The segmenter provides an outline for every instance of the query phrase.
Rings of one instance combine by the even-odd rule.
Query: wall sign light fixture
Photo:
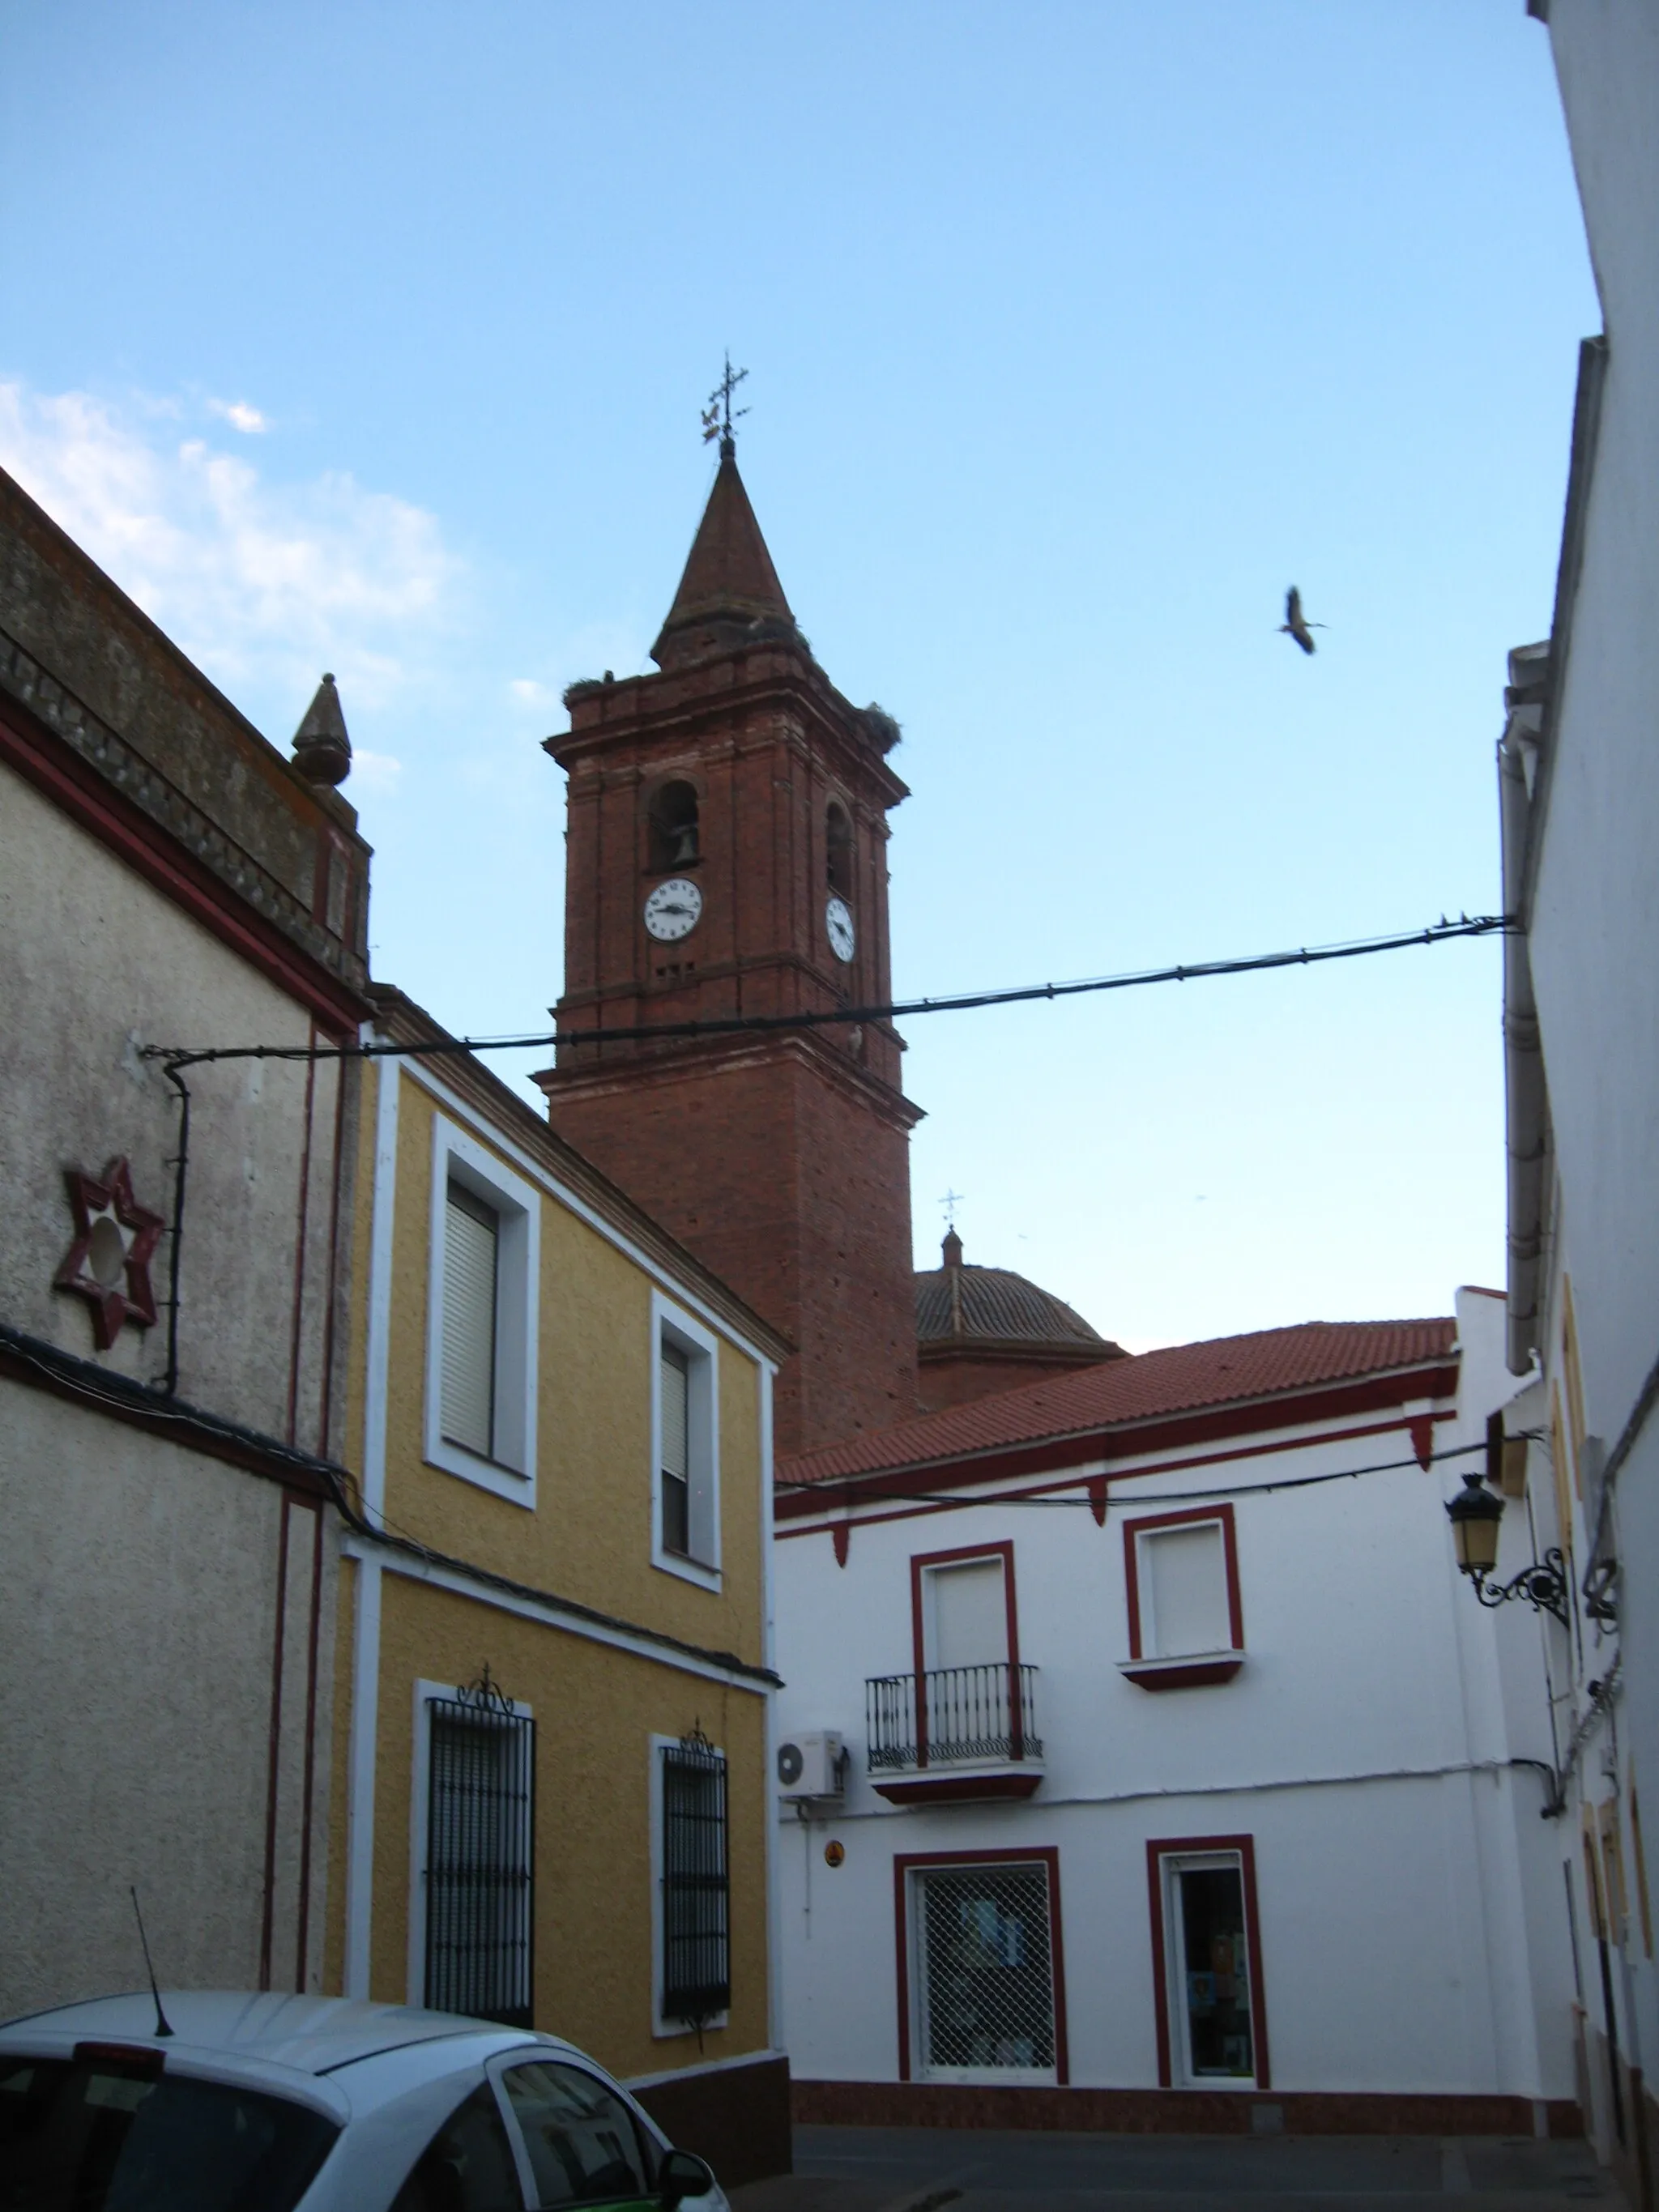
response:
[[[1505,1584],[1489,1583],[1487,1580],[1496,1565],[1499,1525],[1504,1511],[1503,1499],[1486,1488],[1480,1474],[1472,1471],[1466,1478],[1462,1490],[1446,1505],[1458,1567],[1469,1578],[1480,1604],[1492,1608],[1515,1598],[1525,1598],[1536,1611],[1547,1611],[1567,1626],[1565,1560],[1560,1548],[1549,1547],[1541,1560],[1525,1567]]]

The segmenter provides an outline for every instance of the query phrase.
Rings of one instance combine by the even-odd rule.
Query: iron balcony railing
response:
[[[866,1740],[871,1772],[915,1770],[979,1761],[1041,1759],[1043,1747],[1036,1729],[1035,1700],[1036,1667],[995,1662],[866,1680]]]

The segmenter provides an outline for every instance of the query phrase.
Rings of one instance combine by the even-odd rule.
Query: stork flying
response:
[[[1316,644],[1310,633],[1311,629],[1327,627],[1322,623],[1308,622],[1303,613],[1299,590],[1293,585],[1287,592],[1285,604],[1285,620],[1279,627],[1281,634],[1289,634],[1304,653],[1310,655],[1316,652]]]

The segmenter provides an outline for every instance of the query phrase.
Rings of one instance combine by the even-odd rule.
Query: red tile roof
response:
[[[776,1479],[780,1487],[793,1487],[927,1464],[1189,1412],[1261,1399],[1443,1360],[1455,1350],[1455,1322],[1448,1317],[1376,1322],[1311,1322],[1132,1355],[974,1401],[777,1463]]]

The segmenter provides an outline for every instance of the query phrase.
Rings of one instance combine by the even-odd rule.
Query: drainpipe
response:
[[[1528,830],[1549,669],[1550,647],[1547,643],[1519,648],[1510,656],[1509,716],[1498,748],[1504,909],[1510,925],[1504,937],[1504,1014],[1507,1170],[1507,1364],[1517,1376],[1529,1371],[1537,1342],[1545,1173],[1549,1148],[1547,1101],[1529,954],[1526,873]]]

